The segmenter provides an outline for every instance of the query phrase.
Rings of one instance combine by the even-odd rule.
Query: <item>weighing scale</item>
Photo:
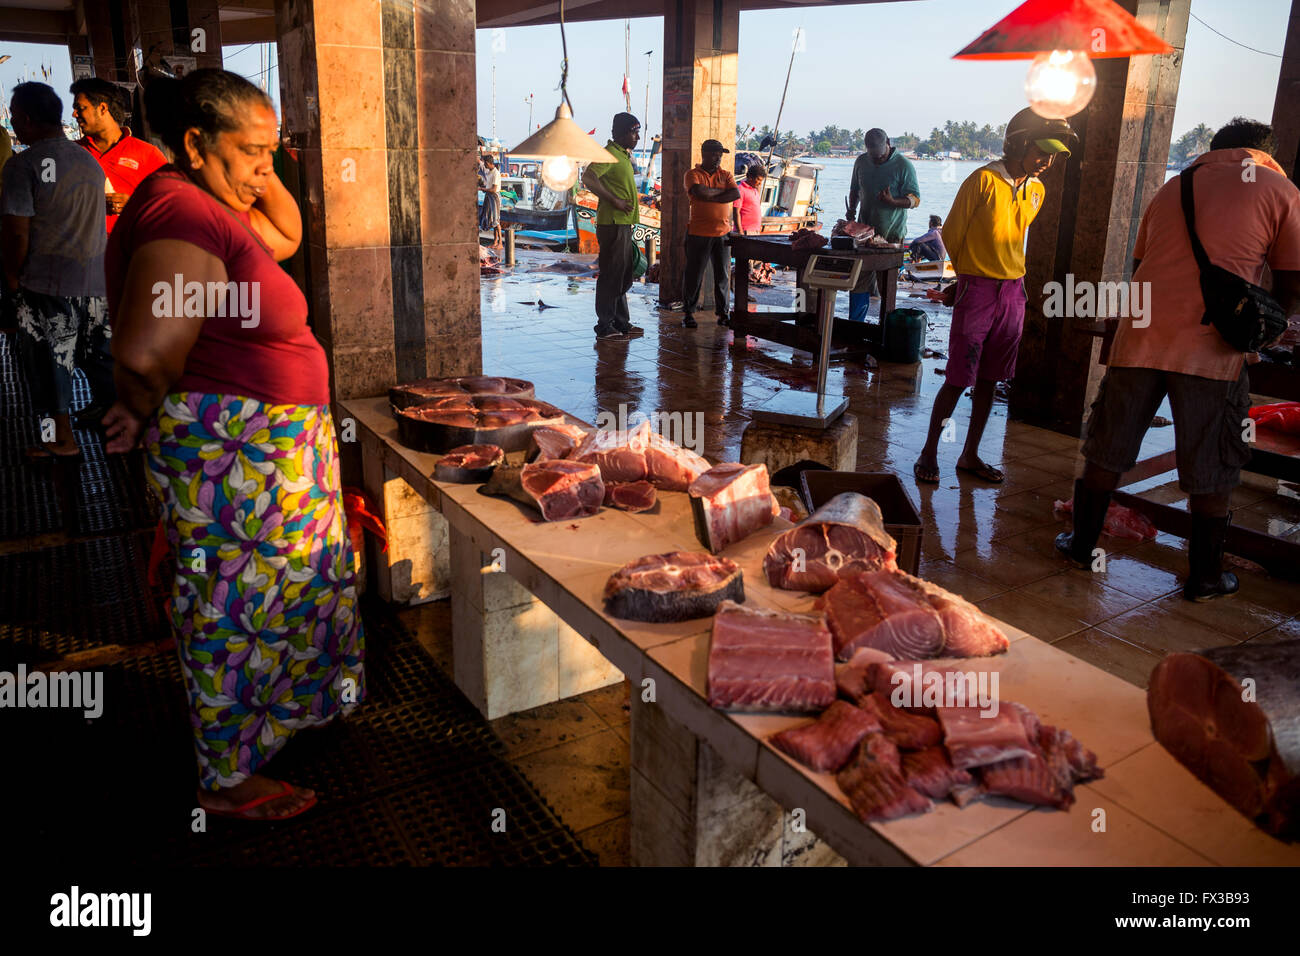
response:
[[[783,390],[752,411],[753,420],[823,429],[829,427],[847,408],[848,400],[841,394],[826,394],[826,386],[836,301],[836,294],[819,295],[818,325],[820,332],[820,345],[817,369],[817,387],[815,393],[796,390]],[[814,254],[809,259],[803,271],[802,282],[806,287],[834,292],[856,290],[861,276],[863,261],[857,257]]]

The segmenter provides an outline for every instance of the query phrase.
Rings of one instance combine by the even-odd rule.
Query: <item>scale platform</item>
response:
[[[826,394],[820,397],[814,392],[783,390],[752,410],[751,417],[755,421],[822,429],[827,428],[844,413],[848,404],[847,398],[841,394]]]

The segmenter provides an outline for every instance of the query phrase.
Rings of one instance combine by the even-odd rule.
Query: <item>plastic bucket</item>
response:
[[[883,359],[895,363],[912,364],[920,361],[927,324],[927,316],[924,311],[910,308],[892,310],[885,319]]]

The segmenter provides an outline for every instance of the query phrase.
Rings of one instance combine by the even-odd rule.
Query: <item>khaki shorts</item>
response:
[[[1174,423],[1179,488],[1192,495],[1226,494],[1238,485],[1242,466],[1251,458],[1250,448],[1243,438],[1250,405],[1248,374],[1244,366],[1238,381],[1223,381],[1147,368],[1111,366],[1105,375],[1086,427],[1083,454],[1089,463],[1109,471],[1123,473],[1134,467],[1145,434],[1167,393],[1170,399]]]

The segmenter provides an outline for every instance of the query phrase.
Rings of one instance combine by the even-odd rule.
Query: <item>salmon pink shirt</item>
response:
[[[1144,300],[1146,327],[1133,327],[1133,317],[1121,318],[1108,363],[1113,366],[1151,368],[1218,380],[1235,381],[1240,375],[1245,355],[1229,346],[1213,326],[1200,324],[1206,310],[1199,283],[1199,270],[1192,251],[1181,204],[1180,181],[1175,176],[1156,193],[1142,218],[1133,255],[1140,263],[1132,281],[1149,284],[1150,302]],[[1300,192],[1268,154],[1253,149],[1223,149],[1206,152],[1195,161],[1198,171],[1193,179],[1197,232],[1211,262],[1259,285],[1266,263],[1272,270],[1300,270]]]

